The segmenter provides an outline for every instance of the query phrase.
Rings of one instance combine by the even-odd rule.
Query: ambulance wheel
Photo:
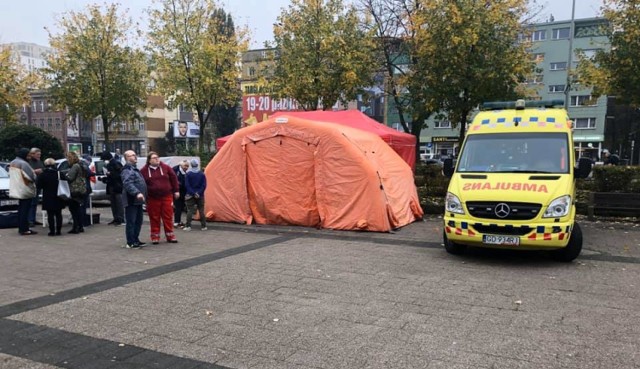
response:
[[[579,256],[582,248],[583,240],[582,233],[581,229],[577,223],[574,223],[573,229],[570,238],[569,242],[565,248],[553,251],[553,256],[556,260],[564,262],[570,262]]]
[[[466,252],[467,246],[465,245],[458,244],[453,242],[448,239],[445,232],[443,232],[443,240],[445,249],[449,254],[458,255],[464,254]]]

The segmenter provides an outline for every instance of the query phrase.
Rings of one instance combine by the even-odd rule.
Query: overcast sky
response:
[[[86,5],[95,3],[104,4],[104,0],[0,0],[0,43],[21,42],[31,42],[42,45],[48,45],[48,34],[44,27],[55,30],[56,19],[63,13],[71,10],[76,11],[82,11]],[[288,6],[290,0],[226,0],[218,1],[234,18],[236,25],[248,26],[252,33],[252,41],[251,48],[261,48],[265,40],[272,40],[272,26],[282,9]],[[570,19],[572,0],[538,0],[539,3],[545,6],[540,18],[546,20],[551,13],[556,21]],[[139,20],[142,25],[146,24],[146,15],[144,10],[153,4],[152,0],[123,0],[121,8],[128,9],[134,20]],[[582,18],[593,17],[599,14],[602,0],[576,0],[576,19]],[[105,1],[111,3],[114,1]]]

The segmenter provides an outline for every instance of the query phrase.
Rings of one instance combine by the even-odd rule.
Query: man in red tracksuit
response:
[[[167,241],[170,243],[176,243],[178,242],[174,233],[173,218],[174,218],[173,205],[173,200],[179,198],[179,186],[176,174],[171,167],[159,161],[159,155],[155,152],[150,152],[147,157],[147,163],[140,171],[145,180],[148,190],[147,211],[150,221],[150,237],[153,244],[158,244],[160,239],[160,222],[162,221]]]

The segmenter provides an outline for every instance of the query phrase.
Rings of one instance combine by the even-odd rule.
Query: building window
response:
[[[596,100],[594,99],[589,95],[573,95],[575,96],[571,96],[571,100],[570,105],[575,107],[580,106],[596,106]]]
[[[565,89],[565,85],[549,85],[549,93],[563,93]]]
[[[138,125],[139,127],[139,131],[145,131],[145,123],[144,121],[140,121]]]
[[[48,118],[47,123],[47,129],[50,133],[53,129],[53,120],[52,118]]]
[[[532,55],[532,60],[537,63],[543,62],[544,60],[545,54],[543,53],[536,53]]]
[[[531,84],[535,84],[542,83],[543,81],[543,75],[541,74],[536,75],[532,76],[525,81],[527,83]]]
[[[562,28],[557,28],[552,30],[552,39],[565,39],[569,38],[570,34],[570,27],[566,27]]]
[[[37,101],[34,100],[32,103],[33,107],[33,111],[36,112],[37,110]]]
[[[103,127],[102,120],[99,118],[95,120],[96,127],[96,131],[99,133],[103,133],[104,132]]]
[[[559,70],[566,70],[567,68],[567,62],[552,62],[554,63],[550,63],[550,70],[554,71]]]
[[[596,118],[576,118],[574,122],[574,128],[577,129],[595,129],[596,127]]]
[[[546,39],[546,30],[539,30],[533,32],[531,38],[532,36],[532,41],[541,41]]]
[[[42,112],[46,111],[44,109],[44,101],[40,101],[40,111]]]
[[[434,124],[434,128],[439,129],[450,129],[451,127],[451,122],[449,121],[435,121]]]
[[[253,67],[249,67],[249,76],[255,76],[256,72],[255,68]]]
[[[55,130],[57,131],[61,131],[61,123],[60,118],[56,118],[55,121]]]
[[[582,58],[592,60],[595,56],[599,49],[585,49],[587,50],[582,50]],[[577,60],[577,57],[576,58]]]

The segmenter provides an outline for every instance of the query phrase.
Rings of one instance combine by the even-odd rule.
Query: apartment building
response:
[[[577,66],[579,56],[592,57],[597,50],[610,48],[610,43],[603,32],[604,18],[589,18],[570,21],[553,21],[534,25],[530,36],[532,41],[531,56],[536,63],[536,73],[526,82],[529,88],[535,91],[539,100],[563,100],[574,123],[574,144],[577,155],[583,156],[600,157],[600,151],[604,149],[605,129],[607,123],[607,96],[596,99],[591,98],[591,90],[579,85],[570,83],[569,72]],[[421,135],[421,144],[424,149],[433,153],[450,155],[456,153],[459,145],[459,129],[454,129],[449,121],[432,117],[427,122],[428,128],[423,129]],[[388,99],[387,125],[399,129],[399,119],[392,106],[392,101]]]

